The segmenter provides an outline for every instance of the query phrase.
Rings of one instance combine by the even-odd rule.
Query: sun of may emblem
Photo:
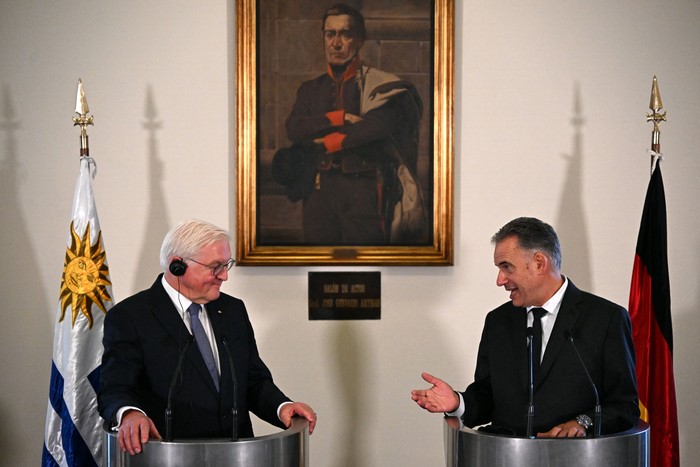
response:
[[[90,227],[89,222],[81,239],[74,229],[73,221],[70,227],[72,239],[71,247],[67,248],[60,293],[61,309],[61,315],[58,321],[63,321],[66,309],[70,305],[72,309],[72,325],[73,327],[80,312],[88,319],[89,329],[93,326],[92,305],[97,305],[103,313],[107,312],[105,302],[113,301],[107,288],[110,284],[108,267],[105,263],[106,255],[102,248],[101,233],[100,231],[93,247],[90,242]]]

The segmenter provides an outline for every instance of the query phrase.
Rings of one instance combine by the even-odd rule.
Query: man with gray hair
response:
[[[313,432],[317,416],[308,405],[290,400],[274,383],[270,372],[259,355],[252,327],[245,306],[240,300],[219,291],[235,261],[231,258],[230,235],[224,230],[204,221],[188,220],[168,231],[162,245],[160,259],[163,272],[151,287],[116,304],[105,317],[103,342],[104,346],[98,407],[109,428],[118,431],[118,442],[122,451],[137,455],[149,439],[196,438],[220,438],[236,436],[247,438],[254,436],[249,411],[271,424],[282,428],[290,426],[293,415],[309,419],[309,431]]]
[[[608,434],[630,429],[639,417],[635,369],[635,360],[629,315],[623,307],[579,289],[561,273],[561,254],[559,241],[553,227],[537,219],[522,217],[505,224],[491,239],[495,246],[494,263],[498,269],[497,284],[509,292],[511,300],[487,314],[478,353],[474,382],[463,392],[456,392],[447,383],[427,373],[422,374],[423,379],[432,385],[429,389],[412,391],[412,399],[421,407],[431,412],[441,412],[458,417],[469,427],[489,424],[486,431],[515,436],[564,437],[580,437],[597,432]],[[528,410],[530,406],[529,345],[533,345],[533,394],[534,420],[528,433]],[[585,372],[588,371],[599,393],[602,426],[595,426],[596,396]],[[586,367],[578,360],[577,351],[581,356]],[[534,329],[528,340],[528,328]]]

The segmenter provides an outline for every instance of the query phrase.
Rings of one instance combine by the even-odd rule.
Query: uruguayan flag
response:
[[[96,167],[93,159],[86,155],[80,159],[80,172],[74,196],[72,217],[67,245],[55,326],[52,365],[42,461],[42,466],[96,466],[102,464],[102,422],[97,409],[97,393],[99,386],[104,316],[113,303],[109,273],[91,183]]]

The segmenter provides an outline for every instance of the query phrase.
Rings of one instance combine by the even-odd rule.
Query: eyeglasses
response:
[[[225,270],[227,271],[231,269],[235,262],[234,258],[230,258],[230,259],[224,263],[218,263],[212,266],[204,264],[195,260],[190,258],[188,260],[196,263],[206,268],[211,269],[214,276],[218,276],[220,274]]]

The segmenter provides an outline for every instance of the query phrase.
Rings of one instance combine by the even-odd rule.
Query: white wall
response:
[[[700,3],[693,1],[467,1],[456,1],[455,171],[455,266],[440,268],[402,267],[358,268],[300,267],[235,268],[224,290],[246,300],[263,355],[281,386],[293,397],[310,403],[319,412],[319,425],[310,442],[311,466],[431,466],[443,463],[441,416],[421,412],[409,398],[410,389],[424,385],[418,374],[427,369],[462,389],[471,379],[484,314],[508,298],[496,285],[489,236],[516,215],[537,215],[563,232],[565,270],[580,285],[626,306],[635,245],[647,182],[651,125],[645,122],[652,77],[657,75],[669,122],[662,124],[663,172],[666,184],[676,377],[683,465],[697,465],[700,453],[694,434],[700,429],[700,407],[693,393],[700,383],[694,360],[700,331],[698,275],[700,172],[700,55]],[[234,0],[195,2],[161,0],[108,2],[3,0],[0,6],[0,167],[2,239],[0,357],[0,465],[36,465],[40,458],[47,398],[53,327],[73,190],[78,171],[79,130],[72,127],[76,83],[82,77],[95,125],[89,129],[91,152],[99,166],[94,185],[115,296],[119,300],[149,285],[158,271],[157,252],[161,236],[173,223],[188,217],[203,218],[235,230],[234,175]],[[363,270],[382,271],[382,321],[308,322],[306,304],[308,270]],[[577,97],[584,120],[578,136],[571,122]]]

